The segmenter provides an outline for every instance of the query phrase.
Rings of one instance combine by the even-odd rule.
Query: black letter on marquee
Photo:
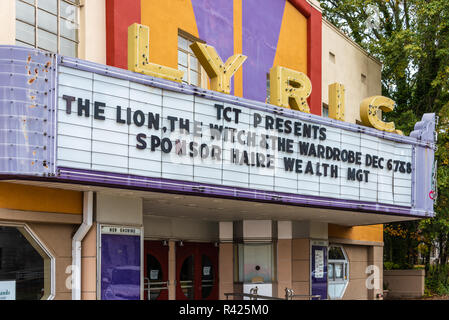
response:
[[[290,134],[292,131],[292,126],[291,128],[292,122],[291,120],[286,120],[284,123],[285,128],[284,131],[286,134]]]
[[[106,104],[101,102],[95,101],[94,106],[94,119],[101,120],[105,120],[104,112],[106,111],[102,108],[105,108],[106,106]]]
[[[265,128],[266,130],[270,129],[273,130],[274,126],[274,118],[270,116],[267,115],[265,118]]]
[[[71,114],[71,109],[72,101],[73,103],[76,99],[75,97],[71,96],[63,95],[62,99],[66,101],[66,112],[67,114]]]
[[[139,127],[143,126],[145,122],[145,117],[144,113],[140,110],[136,110],[134,113],[133,117],[133,121],[136,126]]]
[[[305,174],[311,173],[309,174],[313,175],[314,174],[312,164],[311,160],[310,162],[309,160],[306,166]]]
[[[347,180],[354,181],[356,180],[356,170],[351,168],[348,168],[348,173]]]
[[[235,108],[233,109],[235,116],[235,123],[238,124],[239,122],[239,115],[242,111],[239,109]]]
[[[157,136],[152,135],[151,138],[151,151],[155,151],[157,147],[158,148],[161,144],[161,141],[159,137]]]
[[[121,119],[121,106],[117,106],[117,113],[116,122],[119,123],[125,124],[127,122],[123,119]]]
[[[319,140],[323,141],[326,140],[326,128],[322,127],[321,129],[320,127],[320,135]]]
[[[284,157],[284,165],[285,171],[287,171],[288,173],[288,171],[292,172],[294,167],[295,161],[295,159],[291,158]]]
[[[189,119],[185,119],[181,118],[179,120],[179,126],[181,130],[185,130],[188,133],[190,133],[190,124]]]
[[[83,105],[83,99],[79,98],[78,99],[78,116],[82,116],[84,111],[86,117],[89,117],[90,115],[90,100],[86,98]]]
[[[316,125],[312,126],[313,131],[314,139],[317,139],[318,137],[318,130],[321,128],[318,126],[314,126]]]
[[[262,116],[260,114],[256,113],[254,113],[254,127],[256,128],[258,125],[259,124],[262,122]]]
[[[147,136],[145,134],[142,133],[138,134],[136,138],[138,142],[137,146],[136,144],[137,149],[142,150],[147,148],[147,144],[145,140],[143,140],[147,138]],[[140,142],[140,146],[139,144]]]
[[[154,114],[150,112],[148,114],[149,119],[148,122],[148,128],[150,129],[154,128],[154,130],[159,130],[160,116],[157,112],[154,116]]]
[[[170,122],[170,130],[172,133],[175,129],[175,122],[179,120],[177,119],[179,118],[171,116],[167,116],[167,120],[171,121]]]
[[[214,106],[217,110],[217,120],[221,120],[221,111],[222,111],[224,107],[223,105],[215,104]]]
[[[303,137],[309,138],[313,137],[311,135],[312,126],[307,124],[303,124]]]

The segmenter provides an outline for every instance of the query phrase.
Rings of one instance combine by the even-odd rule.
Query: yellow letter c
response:
[[[379,130],[398,134],[403,135],[402,131],[396,129],[394,122],[385,122],[380,119],[378,113],[379,109],[385,112],[390,112],[394,110],[395,106],[395,101],[389,98],[382,96],[373,96],[363,100],[360,106],[360,115],[362,123],[366,126],[375,128]]]

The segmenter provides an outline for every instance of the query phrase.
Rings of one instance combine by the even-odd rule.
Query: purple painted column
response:
[[[216,49],[224,63],[227,59],[234,54],[234,39],[233,2],[232,0],[192,0],[192,4],[194,11],[195,17],[200,39],[205,41]],[[234,91],[233,81],[232,80],[231,89],[231,95]]]
[[[266,98],[267,86],[266,76],[273,64],[275,56],[286,0],[243,0],[243,31],[243,54],[249,57],[243,66],[243,94],[244,98],[265,102]]]

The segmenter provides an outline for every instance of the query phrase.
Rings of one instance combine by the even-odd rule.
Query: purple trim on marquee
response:
[[[242,44],[243,54],[252,58],[247,60],[243,66],[243,96],[248,99],[259,101],[265,101],[267,86],[266,75],[273,66],[279,36],[286,2],[285,0],[244,0],[242,4],[242,24],[243,42]]]
[[[73,180],[90,183],[104,185],[115,185],[118,187],[126,186],[132,189],[139,188],[156,191],[168,191],[176,193],[190,193],[194,195],[217,196],[248,200],[273,202],[294,205],[347,209],[357,211],[364,211],[393,213],[406,216],[425,216],[425,213],[418,210],[406,207],[358,201],[329,198],[286,193],[270,191],[264,191],[252,189],[236,187],[219,186],[208,184],[160,178],[155,178],[123,174],[80,169],[58,167],[58,178],[65,180]]]

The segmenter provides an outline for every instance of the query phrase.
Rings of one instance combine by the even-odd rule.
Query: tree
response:
[[[449,72],[449,1],[444,0],[321,0],[324,17],[341,29],[356,42],[383,63],[382,76],[382,86],[383,94],[395,100],[397,104],[395,112],[386,115],[387,119],[394,120],[404,117],[404,112],[409,117],[421,118],[422,114],[430,112],[438,112],[449,100],[448,80]],[[410,132],[413,128],[409,126],[405,131]]]
[[[440,110],[439,116],[440,120],[437,129],[439,133],[438,140],[438,149],[436,153],[436,157],[438,162],[437,174],[438,178],[437,184],[438,196],[435,207],[436,214],[435,218],[423,220],[420,225],[421,229],[431,243],[427,245],[431,247],[435,244],[437,245],[438,255],[438,264],[446,264],[449,256],[449,131],[449,104],[448,104]]]
[[[448,134],[449,116],[449,1],[445,0],[321,0],[324,17],[342,30],[369,53],[383,62],[382,75],[382,94],[396,101],[395,111],[383,115],[387,121],[395,121],[397,127],[408,135],[424,113],[437,113],[440,117],[438,151],[436,152],[438,180],[437,186],[438,194],[435,209],[436,214],[435,218],[421,221],[397,224],[390,224],[385,227],[385,259],[396,258],[399,263],[404,265],[415,263],[420,243],[428,263],[432,247],[436,244],[439,251],[440,264],[446,264],[449,253],[449,138]]]

